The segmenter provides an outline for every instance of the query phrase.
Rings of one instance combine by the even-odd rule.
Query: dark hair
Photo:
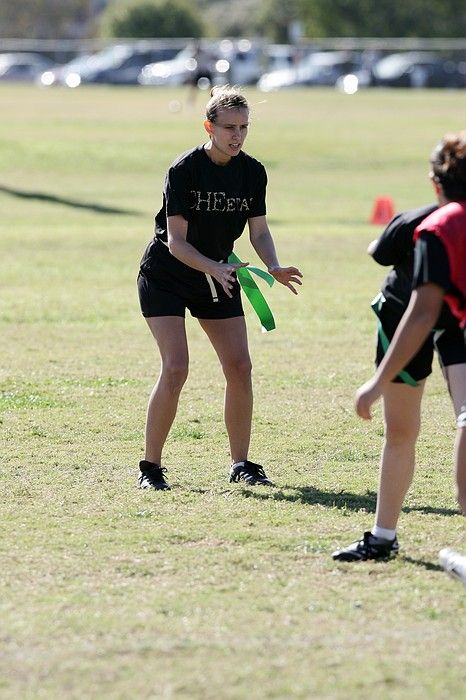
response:
[[[224,85],[226,86],[214,86],[211,91],[211,97],[206,106],[206,118],[214,123],[220,110],[235,109],[245,109],[249,111],[249,106],[247,100],[241,93],[237,86]]]
[[[434,180],[439,183],[446,198],[453,201],[466,199],[466,131],[461,131],[457,133],[446,134],[434,150],[431,156],[431,163]]]

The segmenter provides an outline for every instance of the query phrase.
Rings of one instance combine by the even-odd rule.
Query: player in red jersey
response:
[[[446,135],[434,151],[431,158],[431,177],[439,205],[438,209],[425,218],[415,229],[415,256],[412,295],[407,309],[395,333],[389,348],[372,379],[365,383],[357,392],[355,403],[356,412],[364,419],[371,419],[371,405],[389,390],[390,384],[417,353],[435,326],[445,301],[463,330],[466,325],[466,130],[457,134]],[[378,538],[367,531],[361,540],[333,554],[334,559],[345,561],[354,561],[387,557],[398,551],[397,538]],[[457,500],[462,511],[466,516],[466,403],[459,411],[457,423],[458,428],[455,451]]]

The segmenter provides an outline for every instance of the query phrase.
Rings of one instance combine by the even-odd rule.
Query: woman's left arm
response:
[[[269,273],[279,282],[290,289],[295,295],[298,291],[294,288],[293,284],[301,285],[302,274],[297,267],[281,267],[278,260],[274,243],[265,215],[263,216],[253,217],[248,220],[250,241],[258,255],[267,267]]]

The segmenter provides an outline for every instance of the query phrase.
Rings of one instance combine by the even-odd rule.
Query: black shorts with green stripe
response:
[[[436,331],[430,335],[420,349],[404,369],[414,381],[421,381],[431,374],[434,348],[437,352],[441,366],[447,366],[466,363],[466,349],[463,331],[458,327],[453,326],[443,330]],[[383,331],[390,342],[402,318],[402,313],[399,308],[395,308],[386,302],[379,309],[378,315]],[[380,364],[385,354],[380,332],[377,332],[376,367]],[[405,383],[401,377],[397,376],[393,381],[399,383]]]

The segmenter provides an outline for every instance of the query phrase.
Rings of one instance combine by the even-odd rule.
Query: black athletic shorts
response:
[[[177,316],[184,317],[187,308],[193,317],[201,319],[223,319],[244,316],[239,283],[235,281],[232,291],[232,298],[228,297],[218,283],[209,276],[204,274],[200,279],[199,283],[186,285],[181,280],[174,278],[168,281],[166,276],[159,280],[149,272],[140,271],[137,280],[140,305],[143,317]]]
[[[451,365],[466,363],[466,349],[463,331],[458,327],[453,327],[445,330],[435,332],[429,336],[421,348],[404,369],[415,381],[421,381],[431,374],[434,348],[438,354],[440,365],[444,367]],[[392,339],[401,319],[400,311],[395,310],[384,302],[379,312],[379,319],[388,341]],[[381,341],[380,333],[377,334],[376,367],[380,364],[385,354]],[[393,381],[399,383],[404,383],[398,375]]]

